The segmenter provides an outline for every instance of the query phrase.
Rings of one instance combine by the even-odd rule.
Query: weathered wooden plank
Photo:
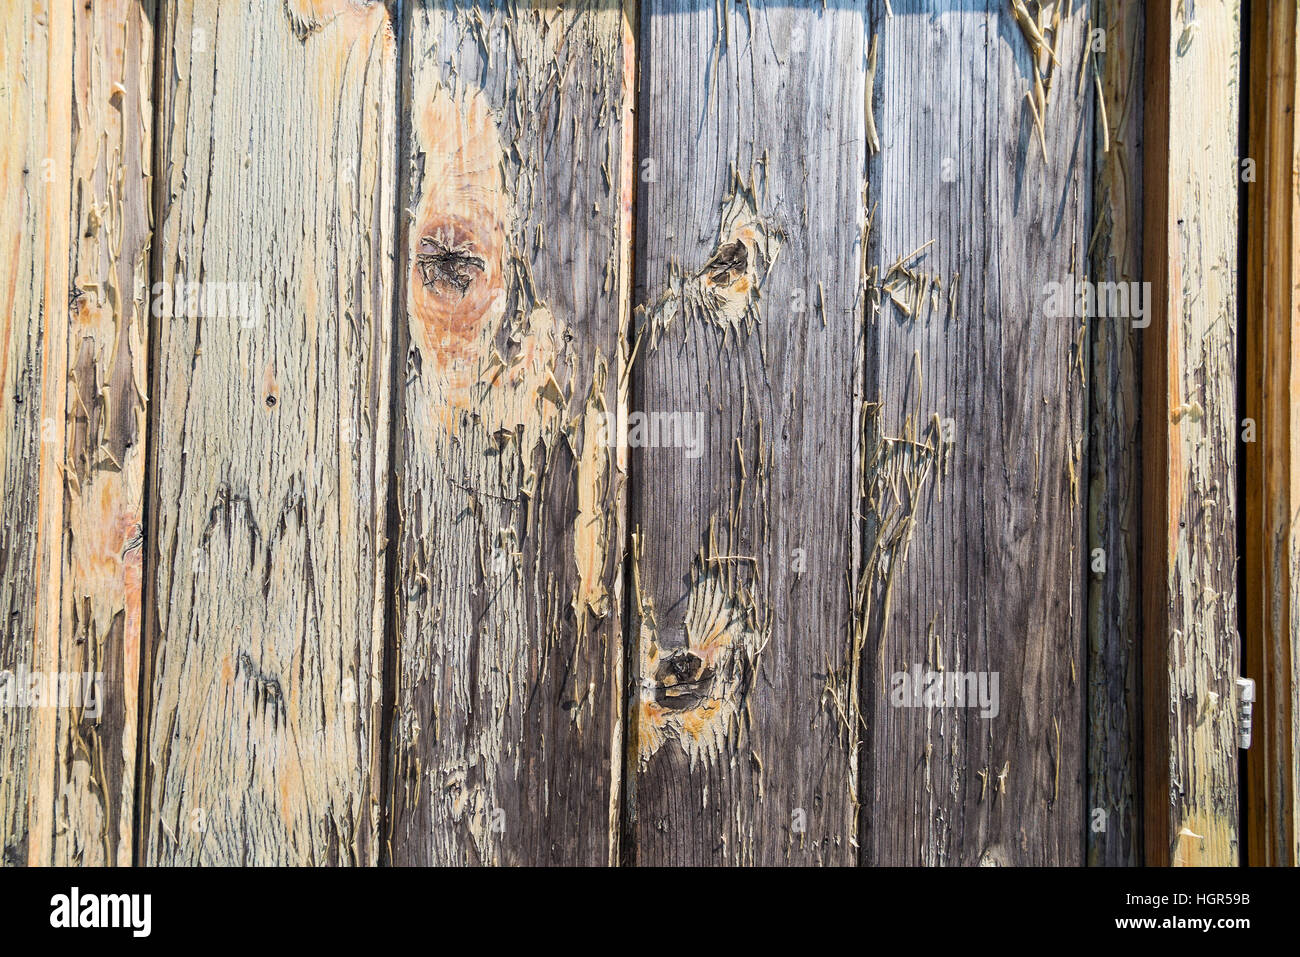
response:
[[[54,797],[61,772],[54,746],[59,725],[73,715],[39,696],[39,688],[59,672],[61,544],[63,540],[63,477],[67,355],[71,153],[72,13],[70,5],[11,4],[5,7],[0,45],[0,107],[9,124],[0,142],[0,179],[5,199],[0,214],[7,243],[0,270],[0,474],[4,521],[0,525],[0,610],[5,618],[0,640],[0,856],[2,864],[47,863],[53,859],[56,826]],[[27,695],[35,677],[38,698]]]
[[[621,569],[623,457],[603,441],[602,418],[618,410],[625,374],[631,179],[631,9],[610,1],[530,5],[468,1],[410,8],[407,107],[410,131],[405,283],[408,347],[398,469],[402,524],[397,619],[396,709],[392,732],[390,847],[394,864],[603,863],[616,860],[622,730]]]
[[[1083,314],[1060,301],[1086,273],[1091,173],[1091,87],[1080,79],[1087,13],[1080,5],[1048,4],[1034,31],[1019,22],[1010,3],[975,3],[875,3],[872,20],[879,48],[873,108],[881,146],[870,167],[873,219],[868,255],[874,282],[868,310],[868,399],[879,404],[868,418],[863,691],[868,746],[864,760],[862,859],[867,864],[1035,865],[1080,863],[1084,840],[1084,484],[1085,342]],[[928,706],[920,685],[960,680],[967,707]],[[958,703],[955,691],[929,700]]]
[[[388,454],[395,198],[396,48],[385,7],[342,1],[232,4],[203,1],[164,3],[159,129],[160,245],[155,299],[172,294],[171,308],[155,305],[150,536],[153,563],[148,685],[152,696],[143,782],[142,858],[152,864],[375,863],[378,853],[384,542]]]
[[[1245,176],[1249,200],[1245,223],[1247,258],[1244,286],[1244,354],[1243,460],[1244,590],[1241,597],[1246,676],[1257,681],[1253,739],[1247,755],[1248,801],[1245,820],[1250,864],[1295,866],[1300,860],[1300,838],[1295,827],[1300,814],[1300,637],[1300,339],[1295,324],[1300,311],[1300,147],[1294,113],[1300,102],[1296,57],[1300,36],[1296,5],[1292,3],[1253,4],[1250,11],[1249,132]]]
[[[633,451],[629,526],[635,534],[632,623],[639,645],[629,678],[635,697],[629,737],[629,828],[638,864],[850,863],[854,860],[859,723],[850,593],[857,576],[858,538],[854,491],[862,383],[861,278],[867,87],[865,17],[850,6],[809,7],[765,0],[742,5],[663,0],[642,8],[640,65],[637,320],[631,409],[627,440]]]
[[[1151,284],[1151,325],[1142,335],[1144,784],[1146,864],[1235,865],[1238,857],[1237,730],[1235,709],[1239,656],[1236,616],[1235,470],[1236,448],[1237,79],[1239,46],[1238,0],[1202,0],[1193,5],[1162,0],[1147,5],[1146,44],[1144,276]]]
[[[5,334],[7,422],[16,423],[5,444],[6,505],[5,587],[11,586],[2,666],[6,751],[3,808],[5,860],[40,864],[130,864],[133,826],[140,605],[139,570],[143,472],[144,360],[149,225],[148,167],[152,33],[145,5],[130,0],[95,5],[52,4],[8,11],[18,22],[6,25],[5,91],[20,131],[6,145],[7,196],[20,196],[8,233],[18,254],[3,285],[11,293]],[[43,699],[23,701],[33,677]]]
[[[1138,567],[1140,478],[1138,348],[1141,331],[1127,318],[1098,317],[1091,323],[1088,529],[1088,776],[1086,808],[1087,860],[1092,866],[1131,866],[1141,862],[1140,661],[1138,639]],[[1090,246],[1091,276],[1100,283],[1132,283],[1141,281],[1142,251],[1143,7],[1125,0],[1103,0],[1094,7],[1095,20],[1087,42],[1093,59],[1083,82],[1093,84],[1099,98],[1094,133],[1094,228]]]
[[[62,533],[56,544],[60,551],[58,669],[95,690],[76,707],[58,712],[53,750],[55,777],[51,799],[52,863],[129,865],[133,860],[141,621],[148,318],[154,43],[152,4],[117,0],[103,3],[73,5],[71,217],[69,319],[50,331],[66,336],[66,369],[48,371],[65,379],[66,413],[55,427],[62,430]]]

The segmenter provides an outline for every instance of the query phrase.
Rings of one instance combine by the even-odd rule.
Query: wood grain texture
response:
[[[867,147],[865,18],[850,5],[716,4],[682,1],[646,3],[641,17],[636,348],[630,414],[676,417],[628,434],[633,465],[628,527],[635,533],[630,634],[636,634],[637,654],[630,671],[629,833],[637,864],[848,864],[854,861],[859,740],[851,594],[859,567],[854,492],[860,446],[863,187]]]
[[[1140,330],[1123,318],[1096,317],[1091,324],[1088,522],[1088,779],[1086,804],[1087,864],[1094,866],[1130,866],[1141,863],[1141,756],[1138,551],[1140,534],[1139,353]],[[1144,16],[1142,6],[1123,0],[1104,0],[1094,6],[1093,30],[1103,30],[1104,50],[1095,50],[1097,34],[1088,35],[1092,58],[1083,81],[1097,89],[1102,102],[1095,112],[1094,227],[1090,245],[1091,276],[1102,283],[1134,283],[1142,280],[1142,172]]]
[[[398,468],[402,531],[397,594],[397,661],[392,741],[390,854],[396,864],[596,864],[616,861],[622,748],[622,666],[621,581],[623,456],[604,442],[603,415],[617,413],[624,380],[630,245],[632,8],[606,1],[532,5],[467,1],[410,7],[404,116],[409,127],[404,285],[408,340]]]
[[[1236,410],[1238,0],[1042,0],[748,0],[408,0],[109,0],[8,5],[0,48],[0,178],[5,188],[0,331],[0,696],[32,674],[101,676],[92,700],[0,708],[0,864],[645,864],[1020,865],[1238,862],[1235,441],[1240,417],[1253,417],[1258,441],[1244,446],[1245,663],[1260,685],[1248,813],[1251,863],[1296,863],[1300,733],[1300,476],[1297,272],[1296,4],[1271,2],[1253,21],[1244,409]],[[1152,282],[1148,316],[1052,315],[1051,284]],[[898,675],[925,671],[995,683],[993,710],[898,701]]]
[[[1235,542],[1236,384],[1237,146],[1239,10],[1238,0],[1204,0],[1193,5],[1162,0],[1147,6],[1146,63],[1144,273],[1152,285],[1152,325],[1143,332],[1143,664],[1146,863],[1153,865],[1235,865],[1238,859],[1237,725],[1235,680],[1239,673]]]
[[[62,567],[66,385],[68,326],[71,143],[72,15],[70,5],[19,4],[5,7],[0,53],[0,103],[10,124],[0,142],[0,174],[5,200],[1,208],[7,252],[0,259],[0,296],[4,297],[0,326],[0,482],[4,519],[0,527],[0,607],[5,619],[0,641],[0,793],[0,864],[44,864],[54,860],[57,823],[54,797],[67,768],[56,740],[78,714],[39,697],[39,688],[60,670],[60,594]],[[38,698],[28,697],[31,677],[37,678]]]
[[[140,660],[148,323],[154,34],[152,5],[132,0],[73,6],[70,313],[66,331],[66,413],[62,421],[63,533],[61,543],[59,670],[99,684],[80,709],[59,712],[55,743],[53,863],[97,865],[133,863]]]
[[[870,167],[873,218],[868,256],[873,287],[867,313],[868,399],[879,406],[867,424],[863,706],[867,732],[864,763],[862,861],[874,865],[1067,865],[1080,863],[1084,844],[1084,498],[1085,344],[1083,317],[1049,315],[1049,283],[1072,284],[1086,272],[1091,176],[1091,87],[1079,83],[1087,11],[1067,4],[1046,4],[1041,33],[1052,53],[1035,50],[1008,3],[894,2],[873,4],[872,24],[879,46],[874,108],[881,146]],[[895,675],[913,668],[998,681],[997,708],[897,707]]]
[[[1246,223],[1247,270],[1243,278],[1244,395],[1243,432],[1254,422],[1254,434],[1242,446],[1245,589],[1241,597],[1246,676],[1257,681],[1253,739],[1247,755],[1248,800],[1245,816],[1250,864],[1295,866],[1300,860],[1300,837],[1296,831],[1300,783],[1300,594],[1300,342],[1296,324],[1300,308],[1300,148],[1294,112],[1300,101],[1296,58],[1300,24],[1295,3],[1263,3],[1251,6],[1248,161],[1255,163],[1254,178],[1246,187],[1249,199]]]
[[[151,864],[373,864],[378,856],[384,542],[388,458],[396,155],[396,46],[385,7],[348,2],[164,3],[159,129],[160,282],[202,282],[201,297],[155,315],[152,507],[149,538],[153,567],[148,683],[152,699],[143,782],[142,859]]]

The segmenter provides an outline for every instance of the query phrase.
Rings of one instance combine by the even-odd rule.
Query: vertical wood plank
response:
[[[24,816],[26,832],[6,826],[4,860],[43,864],[129,864],[132,852],[140,618],[139,564],[142,509],[146,263],[150,232],[148,170],[152,33],[149,5],[123,0],[89,9],[82,5],[28,6],[26,20],[7,30],[5,88],[22,131],[9,142],[5,169],[19,202],[10,231],[19,254],[4,287],[11,289],[10,318],[5,336],[6,396],[18,425],[9,437],[36,437],[40,445],[6,444],[6,503],[17,502],[16,518],[34,501],[39,510],[18,520],[32,553],[18,541],[5,543],[6,583],[13,585],[4,644],[4,720],[14,719],[1,817],[12,824]],[[34,677],[43,698],[18,702]],[[44,261],[28,258],[39,243]]]
[[[1234,865],[1238,859],[1237,730],[1235,680],[1240,672],[1236,616],[1235,469],[1236,451],[1237,79],[1239,48],[1238,0],[1201,0],[1193,5],[1163,0],[1147,5],[1146,48],[1144,276],[1152,283],[1152,324],[1143,334],[1143,665],[1146,863],[1153,865]]]
[[[411,6],[405,116],[410,127],[404,283],[408,345],[399,468],[402,533],[397,601],[396,707],[392,732],[390,859],[397,864],[596,864],[616,860],[622,747],[621,507],[625,462],[604,440],[603,416],[617,413],[624,380],[630,244],[632,6],[606,0],[532,6],[489,0]]]
[[[863,12],[848,5],[738,4],[665,0],[644,5],[641,24],[636,357],[626,441],[633,455],[629,526],[635,534],[632,621],[639,642],[630,677],[629,826],[638,864],[847,864],[855,860],[858,725],[851,593],[857,576],[858,526],[855,497],[861,396],[863,178],[866,160],[867,47]]]
[[[1251,865],[1294,866],[1300,861],[1300,838],[1295,831],[1300,793],[1300,534],[1300,339],[1295,327],[1300,310],[1300,220],[1300,150],[1294,113],[1300,102],[1296,61],[1300,27],[1295,3],[1264,3],[1251,6],[1248,162],[1254,164],[1246,223],[1247,269],[1244,280],[1244,435],[1244,584],[1242,615],[1247,676],[1257,681],[1253,740],[1247,755],[1249,805],[1245,811]]]
[[[56,739],[52,863],[97,865],[133,863],[140,665],[148,324],[154,37],[152,5],[133,0],[73,5],[70,312],[66,333],[66,413],[62,421],[63,491],[58,658],[60,671],[97,683],[94,703],[83,699],[81,708],[59,713]]]
[[[396,49],[384,5],[347,1],[230,4],[202,1],[164,3],[159,129],[160,248],[157,299],[172,294],[171,308],[155,306],[153,481],[150,547],[154,548],[149,659],[151,706],[144,778],[143,857],[149,864],[370,864],[377,861],[385,512],[388,462],[395,188]]]
[[[1139,354],[1140,329],[1124,319],[1097,317],[1091,324],[1091,364],[1088,508],[1088,777],[1086,809],[1087,859],[1091,866],[1132,866],[1141,863],[1141,757],[1138,554],[1140,533]],[[1088,41],[1095,62],[1083,80],[1098,89],[1101,100],[1095,116],[1094,230],[1090,243],[1091,276],[1099,283],[1135,283],[1142,279],[1143,7],[1125,0],[1103,0],[1094,7],[1096,19]]]
[[[1045,4],[1040,30],[1051,52],[1036,49],[1008,3],[892,2],[872,5],[879,50],[873,107],[881,146],[870,167],[873,216],[869,260],[875,282],[868,313],[868,399],[878,403],[868,437],[864,699],[867,732],[862,860],[873,865],[1068,865],[1081,863],[1084,840],[1084,432],[1085,318],[1054,299],[1086,275],[1091,174],[1091,87],[1080,79],[1087,13],[1081,5]],[[927,707],[924,686],[953,676],[990,706]]]
[[[54,747],[60,724],[71,719],[74,712],[54,707],[50,699],[28,697],[33,676],[40,687],[59,671],[61,544],[63,540],[63,465],[67,358],[71,148],[72,14],[70,5],[13,4],[5,9],[0,47],[0,103],[10,124],[0,142],[0,174],[6,199],[0,212],[9,246],[0,261],[0,294],[4,297],[0,343],[0,478],[5,520],[0,530],[0,612],[5,616],[0,641],[0,768],[0,864],[46,864],[54,858],[56,783],[61,772]]]

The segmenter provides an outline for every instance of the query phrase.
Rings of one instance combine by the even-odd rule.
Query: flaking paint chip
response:
[[[563,406],[565,402],[563,394],[553,375],[548,373],[541,389],[540,395],[559,406]]]

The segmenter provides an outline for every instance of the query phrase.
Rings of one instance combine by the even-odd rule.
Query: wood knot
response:
[[[714,676],[714,670],[706,665],[700,657],[684,649],[678,649],[663,660],[656,670],[656,699],[660,705],[673,710],[684,710],[696,707],[705,699],[708,686]]]
[[[487,264],[485,259],[472,251],[472,241],[456,243],[442,234],[422,237],[416,259],[424,286],[436,292],[440,286],[454,288],[463,299],[474,278],[485,270]]]
[[[704,267],[704,271],[714,284],[724,286],[731,284],[746,274],[749,263],[749,253],[744,243],[740,239],[720,246],[716,253]]]

